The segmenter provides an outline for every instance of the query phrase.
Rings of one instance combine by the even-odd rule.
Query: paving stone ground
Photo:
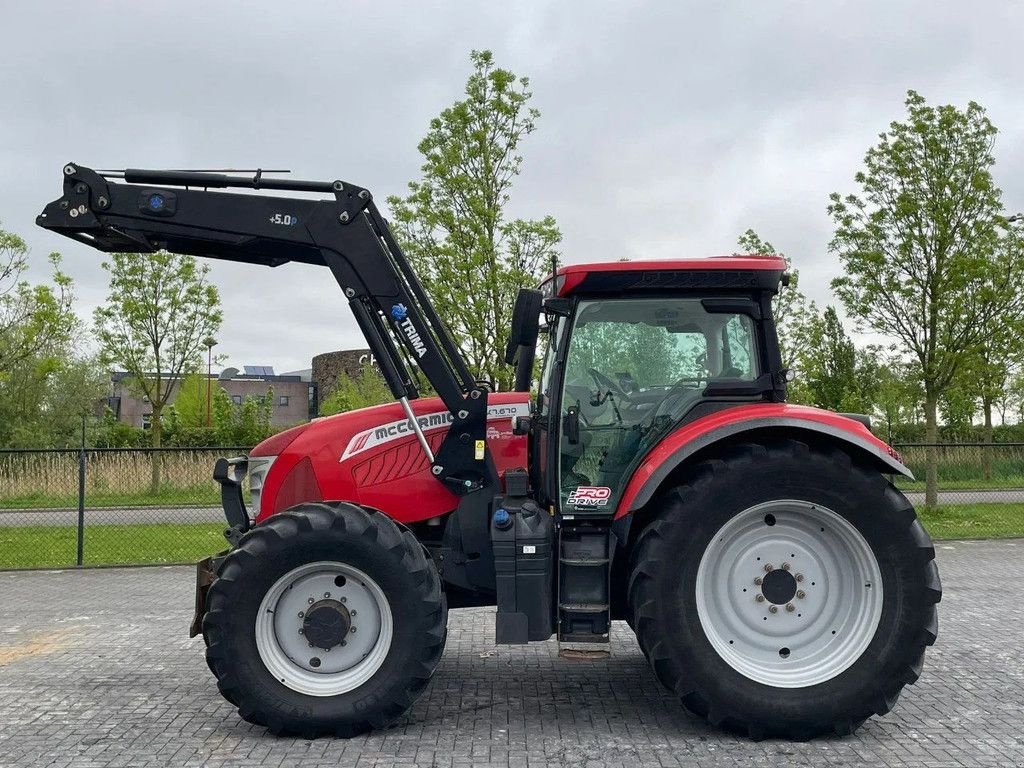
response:
[[[431,686],[404,719],[394,727],[351,740],[278,738],[245,723],[219,695],[203,659],[201,639],[188,640],[193,572],[181,567],[51,572],[0,573],[0,766],[99,768],[165,766],[347,766],[500,766],[508,768],[646,766],[1024,766],[1024,603],[1022,599],[1023,541],[947,542],[937,545],[945,593],[940,609],[940,635],[918,684],[905,690],[893,714],[867,722],[852,738],[816,740],[805,744],[770,741],[756,743],[723,734],[686,713],[656,682],[626,625],[616,626],[610,660],[586,662],[559,659],[555,642],[512,648],[495,646],[491,610],[452,611],[447,651]]]

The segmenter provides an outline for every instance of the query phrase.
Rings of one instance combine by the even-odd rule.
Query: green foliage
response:
[[[133,384],[150,402],[152,409],[152,441],[155,446],[161,445],[163,409],[169,401],[176,385],[185,373],[199,367],[204,339],[218,331],[222,319],[217,289],[208,282],[209,268],[198,264],[195,258],[161,251],[155,254],[115,253],[103,266],[110,274],[108,303],[95,311],[94,320],[105,361],[119,366],[132,375]]]
[[[878,358],[877,373],[877,387],[875,393],[873,414],[880,419],[882,428],[881,432],[884,438],[891,442],[897,439],[897,433],[908,425],[914,423],[921,403],[923,394],[920,385],[920,377],[906,364],[894,358],[888,359]]]
[[[234,403],[228,393],[215,382],[211,388],[211,427],[206,427],[206,379],[196,376],[197,383],[187,383],[191,377],[186,377],[183,387],[187,386],[177,398],[170,412],[175,416],[168,438],[171,444],[185,446],[254,446],[275,432],[271,423],[273,412],[273,388],[268,388],[264,396],[246,396],[240,404]],[[183,394],[185,398],[182,411],[178,406]]]
[[[597,386],[588,369],[595,369],[602,372],[629,372],[640,387],[672,385],[683,376],[701,377],[705,375],[703,361],[706,343],[702,335],[694,334],[693,343],[685,350],[677,348],[676,336],[663,328],[657,328],[642,324],[630,324],[618,322],[592,322],[577,327],[573,333],[571,354],[568,363],[567,380],[576,383]]]
[[[930,440],[937,438],[937,400],[984,336],[987,323],[1010,306],[1016,293],[997,254],[1000,195],[992,180],[994,129],[983,108],[972,101],[964,110],[951,106],[930,107],[920,95],[909,90],[906,101],[907,119],[893,124],[865,154],[863,170],[855,175],[860,195],[831,195],[828,210],[836,226],[830,249],[839,256],[844,273],[831,284],[849,313],[863,324],[898,341],[902,351],[914,358],[924,391],[926,422]],[[936,503],[935,464],[928,465],[928,504]]]
[[[60,446],[78,442],[82,415],[93,412],[93,401],[103,395],[104,383],[95,361],[75,350],[82,330],[72,310],[73,290],[71,279],[61,272],[59,254],[51,254],[52,284],[32,285],[21,278],[28,266],[28,247],[20,237],[0,229],[0,446],[29,447]]]
[[[535,285],[556,261],[561,234],[551,216],[538,220],[507,220],[505,211],[514,181],[521,169],[520,142],[534,131],[540,112],[528,106],[531,96],[528,79],[496,67],[489,51],[471,52],[473,71],[466,84],[465,96],[431,121],[429,131],[418,147],[425,160],[420,181],[410,182],[407,198],[389,197],[398,237],[441,316],[462,349],[474,374],[491,379],[501,390],[510,388],[514,371],[503,363],[515,296],[520,286]]]
[[[800,368],[810,404],[840,412],[872,413],[880,385],[880,371],[879,350],[873,346],[858,350],[846,333],[834,307],[830,305],[821,316],[814,316],[802,332],[802,346],[799,352]]]
[[[209,392],[211,405],[209,422],[212,426],[212,391],[214,387],[220,388],[218,383],[210,381],[204,376],[194,373],[189,373],[182,378],[175,395],[173,405],[173,418],[179,428],[196,429],[208,427],[207,410],[207,398]]]
[[[371,366],[366,366],[360,375],[355,377],[340,376],[336,387],[319,405],[319,415],[326,416],[389,402],[394,400],[383,377]]]
[[[22,278],[28,266],[28,246],[19,236],[0,229],[0,381],[10,379],[17,364],[32,360],[44,361],[70,340],[76,321],[72,308],[73,296],[71,279],[60,270],[60,255],[53,252],[49,258],[52,268],[52,285],[32,285]]]
[[[110,448],[133,448],[148,447],[150,443],[150,432],[121,422],[110,409],[106,408],[101,418],[95,428],[87,433],[87,442],[91,447]]]
[[[786,260],[790,277],[789,285],[780,289],[773,301],[773,310],[783,367],[799,370],[801,352],[808,325],[817,315],[816,305],[806,297],[800,289],[799,271],[792,267],[792,262],[786,255],[780,252],[769,242],[763,239],[752,229],[748,229],[739,237],[737,242],[741,250],[737,255],[746,254],[775,255],[780,256]],[[793,402],[810,402],[806,398],[809,394],[798,383],[795,387],[791,385],[788,399]]]
[[[96,420],[97,405],[105,395],[108,384],[106,373],[94,357],[77,357],[71,348],[54,349],[47,355],[23,360],[12,367],[10,377],[0,384],[0,445],[11,447],[66,447],[80,445],[83,416],[91,426]]]
[[[222,317],[217,289],[207,281],[209,268],[198,264],[195,258],[161,251],[153,254],[115,253],[103,266],[110,274],[109,293],[106,305],[97,308],[94,314],[95,327],[105,361],[119,366],[132,375],[131,383],[149,400],[152,413],[150,432],[153,446],[161,446],[163,431],[163,410],[184,373],[199,367],[204,340],[219,329]],[[152,460],[151,489],[155,494],[160,488],[160,461]]]

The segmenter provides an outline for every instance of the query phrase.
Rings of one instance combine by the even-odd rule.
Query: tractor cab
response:
[[[770,304],[784,278],[785,260],[771,255],[577,265],[562,268],[536,291],[526,289],[519,299],[510,349],[524,350],[533,331],[526,308],[540,304],[544,314],[544,355],[537,395],[531,410],[532,474],[548,505],[565,515],[602,517],[614,514],[626,483],[644,456],[667,434],[687,422],[742,402],[783,402],[786,386]],[[520,369],[532,369],[532,356],[521,354],[515,359]]]

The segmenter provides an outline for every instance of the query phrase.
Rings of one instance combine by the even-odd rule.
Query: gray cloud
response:
[[[867,2],[827,3],[380,3],[179,2],[167,4],[1,1],[0,14],[6,33],[0,59],[0,221],[32,243],[38,277],[47,251],[60,249],[77,283],[83,315],[106,296],[100,254],[34,228],[35,213],[59,192],[59,168],[67,159],[100,167],[285,166],[301,177],[348,179],[371,188],[379,198],[401,192],[420,166],[415,148],[430,118],[461,94],[469,48],[491,47],[501,65],[530,76],[542,120],[523,150],[527,161],[512,205],[517,216],[556,215],[565,235],[564,254],[569,261],[724,253],[743,229],[753,227],[794,258],[812,297],[824,303],[837,266],[826,250],[831,228],[824,209],[829,191],[847,191],[864,151],[891,120],[901,117],[904,90],[916,88],[932,102],[980,101],[1000,128],[997,175],[1010,210],[1024,209],[1024,114],[1018,102],[1024,6],[1006,3]],[[281,370],[304,367],[317,352],[360,343],[357,331],[339,292],[321,270],[293,265],[271,270],[216,263],[212,272],[223,293],[226,319],[220,349],[234,363],[271,363]]]

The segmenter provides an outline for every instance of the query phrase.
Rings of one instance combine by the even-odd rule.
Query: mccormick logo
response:
[[[611,493],[611,489],[607,487],[602,487],[580,486],[570,492],[567,500],[567,504],[579,507],[596,506],[607,506]]]
[[[402,419],[374,427],[356,434],[350,440],[339,460],[344,461],[353,456],[385,443],[405,438],[413,434],[412,425],[408,419]],[[510,420],[516,416],[524,416],[529,414],[529,403],[516,403],[505,405],[490,405],[487,410],[487,420]],[[417,422],[424,432],[445,428],[452,423],[453,417],[447,410],[417,416]],[[492,431],[493,427],[488,427],[488,438],[494,439]],[[506,434],[499,432],[500,437]]]

